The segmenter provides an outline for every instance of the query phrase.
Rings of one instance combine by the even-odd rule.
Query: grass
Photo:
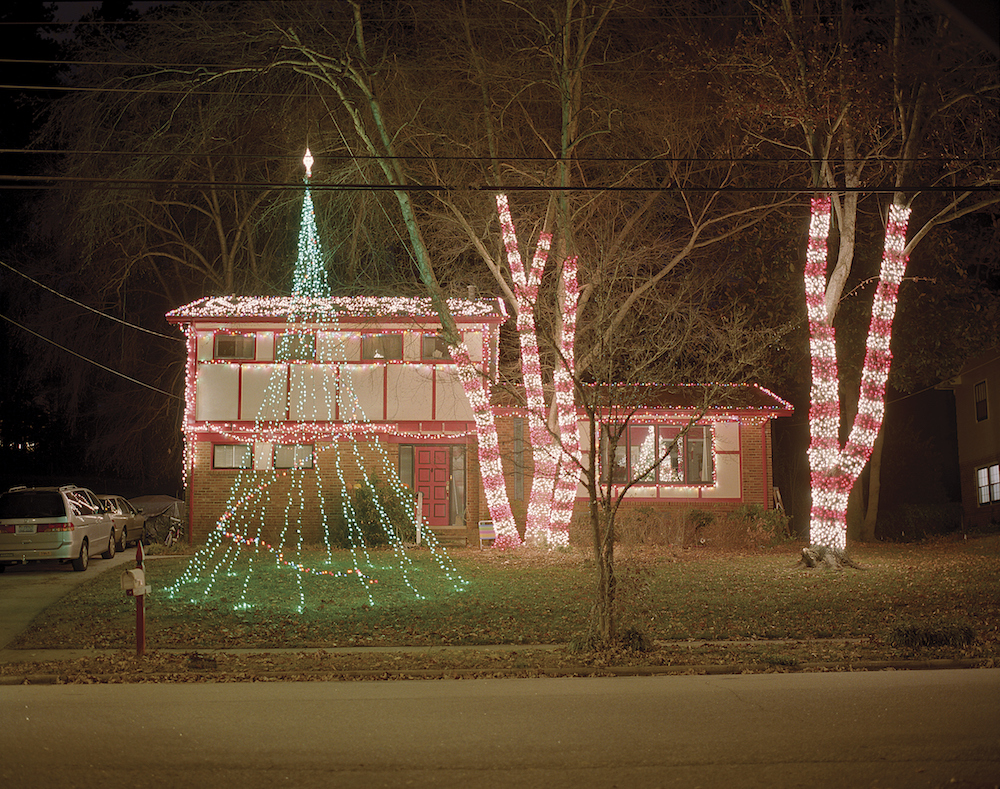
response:
[[[579,656],[570,652],[532,651],[526,645],[568,644],[586,632],[596,575],[588,551],[561,552],[452,550],[456,576],[446,577],[430,552],[415,551],[404,575],[391,551],[373,552],[359,576],[350,553],[336,554],[331,565],[317,552],[314,566],[339,575],[321,576],[276,568],[273,562],[235,565],[219,575],[209,591],[204,584],[183,584],[172,598],[165,591],[180,578],[191,557],[151,557],[146,565],[148,650],[279,649],[439,646],[525,645],[523,649],[500,653],[472,650],[451,663],[489,670],[529,670],[540,665],[607,664],[641,661],[654,666],[735,662],[768,670],[793,670],[813,663],[916,658],[973,658],[995,662],[1000,646],[1000,534],[971,540],[956,539],[905,545],[880,544],[855,546],[851,556],[867,569],[837,572],[796,570],[797,550],[794,546],[753,553],[621,549],[618,561],[621,625],[667,645],[643,656]],[[97,575],[39,616],[12,646],[18,649],[134,649],[134,602],[120,591],[117,571]],[[417,660],[411,656],[405,665],[440,665],[441,656]],[[399,654],[376,663],[398,666]],[[80,627],[78,623],[98,621],[97,627]]]

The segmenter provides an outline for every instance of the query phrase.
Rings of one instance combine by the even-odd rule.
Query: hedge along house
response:
[[[273,504],[263,527],[263,539],[277,541],[281,524],[287,516],[280,511],[290,496],[285,485],[296,484],[312,487],[301,498],[316,504],[293,514],[305,542],[323,543],[325,522],[340,516],[342,494],[364,481],[364,477],[397,478],[420,496],[423,521],[447,541],[465,543],[465,531],[479,515],[472,478],[478,473],[473,412],[446,346],[438,336],[440,324],[429,299],[378,297],[315,297],[207,297],[168,313],[166,320],[181,327],[187,339],[187,375],[184,426],[191,540],[202,542],[227,510],[238,473],[250,469],[269,479],[267,497]],[[478,372],[493,381],[503,305],[494,300],[451,299],[448,303]],[[282,479],[282,469],[314,469],[296,482]]]

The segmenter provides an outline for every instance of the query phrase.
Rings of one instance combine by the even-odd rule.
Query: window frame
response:
[[[217,360],[234,361],[253,361],[256,357],[256,346],[257,340],[256,333],[248,334],[237,332],[216,332],[213,337],[213,359]],[[230,355],[220,353],[219,344],[220,340],[227,340],[231,339],[235,341],[236,347],[234,353]],[[239,351],[241,344],[249,342],[249,355],[246,355],[246,349],[244,348],[242,356]]]
[[[315,444],[275,444],[273,452],[273,468],[286,470],[291,469],[311,469],[315,468]],[[299,449],[308,449],[308,463],[299,465],[296,465],[297,454]],[[279,460],[279,452],[283,452],[291,449],[292,456],[290,461]]]
[[[293,362],[298,361],[311,362],[317,359],[317,340],[315,332],[307,331],[286,331],[275,334],[275,359],[279,362]],[[286,349],[281,346],[286,342],[292,355],[284,356]],[[294,338],[289,341],[284,338]]]
[[[989,420],[988,395],[988,388],[987,381],[984,379],[973,386],[973,401],[975,414],[977,423]]]
[[[612,425],[604,425],[601,434],[602,448],[601,457],[605,464],[601,480],[617,485],[625,485],[635,480],[634,487],[654,487],[666,489],[687,488],[710,488],[716,486],[715,469],[715,432],[711,424],[694,424],[686,429],[683,425],[639,421],[634,423],[630,422],[619,438],[612,456],[610,443]],[[636,468],[636,454],[647,450],[642,449],[648,439],[650,429],[656,446],[655,454],[647,463],[658,458],[672,445],[668,454],[656,467],[640,478],[638,474],[642,467]],[[707,476],[703,473],[696,479],[692,478],[693,459],[692,448],[698,442],[708,442],[709,472]],[[637,437],[644,431],[648,437],[637,445]],[[704,446],[699,453],[705,458]],[[619,462],[624,457],[624,466]]]
[[[422,334],[420,343],[421,361],[435,363],[453,363],[454,361],[450,353],[450,348],[438,332],[433,334]],[[431,353],[427,353],[427,344],[430,340],[434,343],[433,349]],[[443,351],[443,355],[439,356],[433,355],[439,351]]]
[[[212,469],[233,470],[249,469],[253,467],[253,448],[252,444],[246,443],[218,443],[212,445]],[[232,450],[233,458],[232,465],[220,464],[219,449],[224,450]],[[238,465],[235,456],[237,447],[246,449],[246,465]]]
[[[975,480],[978,506],[993,506],[1000,503],[1000,462],[998,462],[975,468]]]
[[[401,333],[379,333],[377,334],[363,334],[361,340],[361,359],[366,362],[399,361],[403,360],[403,337]],[[390,340],[393,346],[398,343],[398,355],[389,355],[375,356],[380,351],[386,352],[385,343]],[[381,347],[377,348],[371,346],[375,343],[379,343]],[[395,353],[395,346],[389,350]]]

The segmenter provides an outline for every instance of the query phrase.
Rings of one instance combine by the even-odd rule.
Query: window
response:
[[[604,455],[608,464],[612,482],[626,484],[635,478],[642,484],[677,485],[711,485],[713,481],[713,452],[711,427],[695,424],[683,434],[680,426],[652,425],[628,425],[611,454],[605,449]],[[611,428],[606,425],[603,438],[606,448],[611,432]]]
[[[221,359],[242,360],[255,358],[255,335],[248,335],[219,333],[215,335],[214,344],[214,358]]]
[[[976,384],[974,388],[974,394],[976,418],[977,422],[987,421],[988,417],[987,384],[985,380]]]
[[[213,447],[213,468],[243,469],[251,467],[252,455],[250,444],[218,444]]]
[[[67,491],[65,495],[74,515],[81,516],[98,514],[100,511],[100,506],[90,499],[82,489]]]
[[[980,468],[976,470],[976,477],[978,493],[978,504],[982,506],[987,505],[1000,503],[1000,462],[989,466]]]
[[[425,361],[451,361],[450,350],[448,345],[443,338],[436,334],[434,335],[423,335],[421,345],[421,358]]]
[[[379,335],[365,335],[362,339],[362,360],[379,360],[383,359],[402,360],[402,334],[381,334]]]
[[[275,468],[281,468],[310,469],[314,467],[313,449],[313,445],[279,445],[275,447]]]
[[[310,361],[316,359],[316,338],[314,333],[292,332],[278,334],[276,349],[276,358],[280,361]]]

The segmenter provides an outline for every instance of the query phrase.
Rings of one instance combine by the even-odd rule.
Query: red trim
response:
[[[437,372],[436,368],[432,368],[431,372],[432,390],[432,395],[431,412],[432,418],[436,419],[438,415],[437,408]]]

